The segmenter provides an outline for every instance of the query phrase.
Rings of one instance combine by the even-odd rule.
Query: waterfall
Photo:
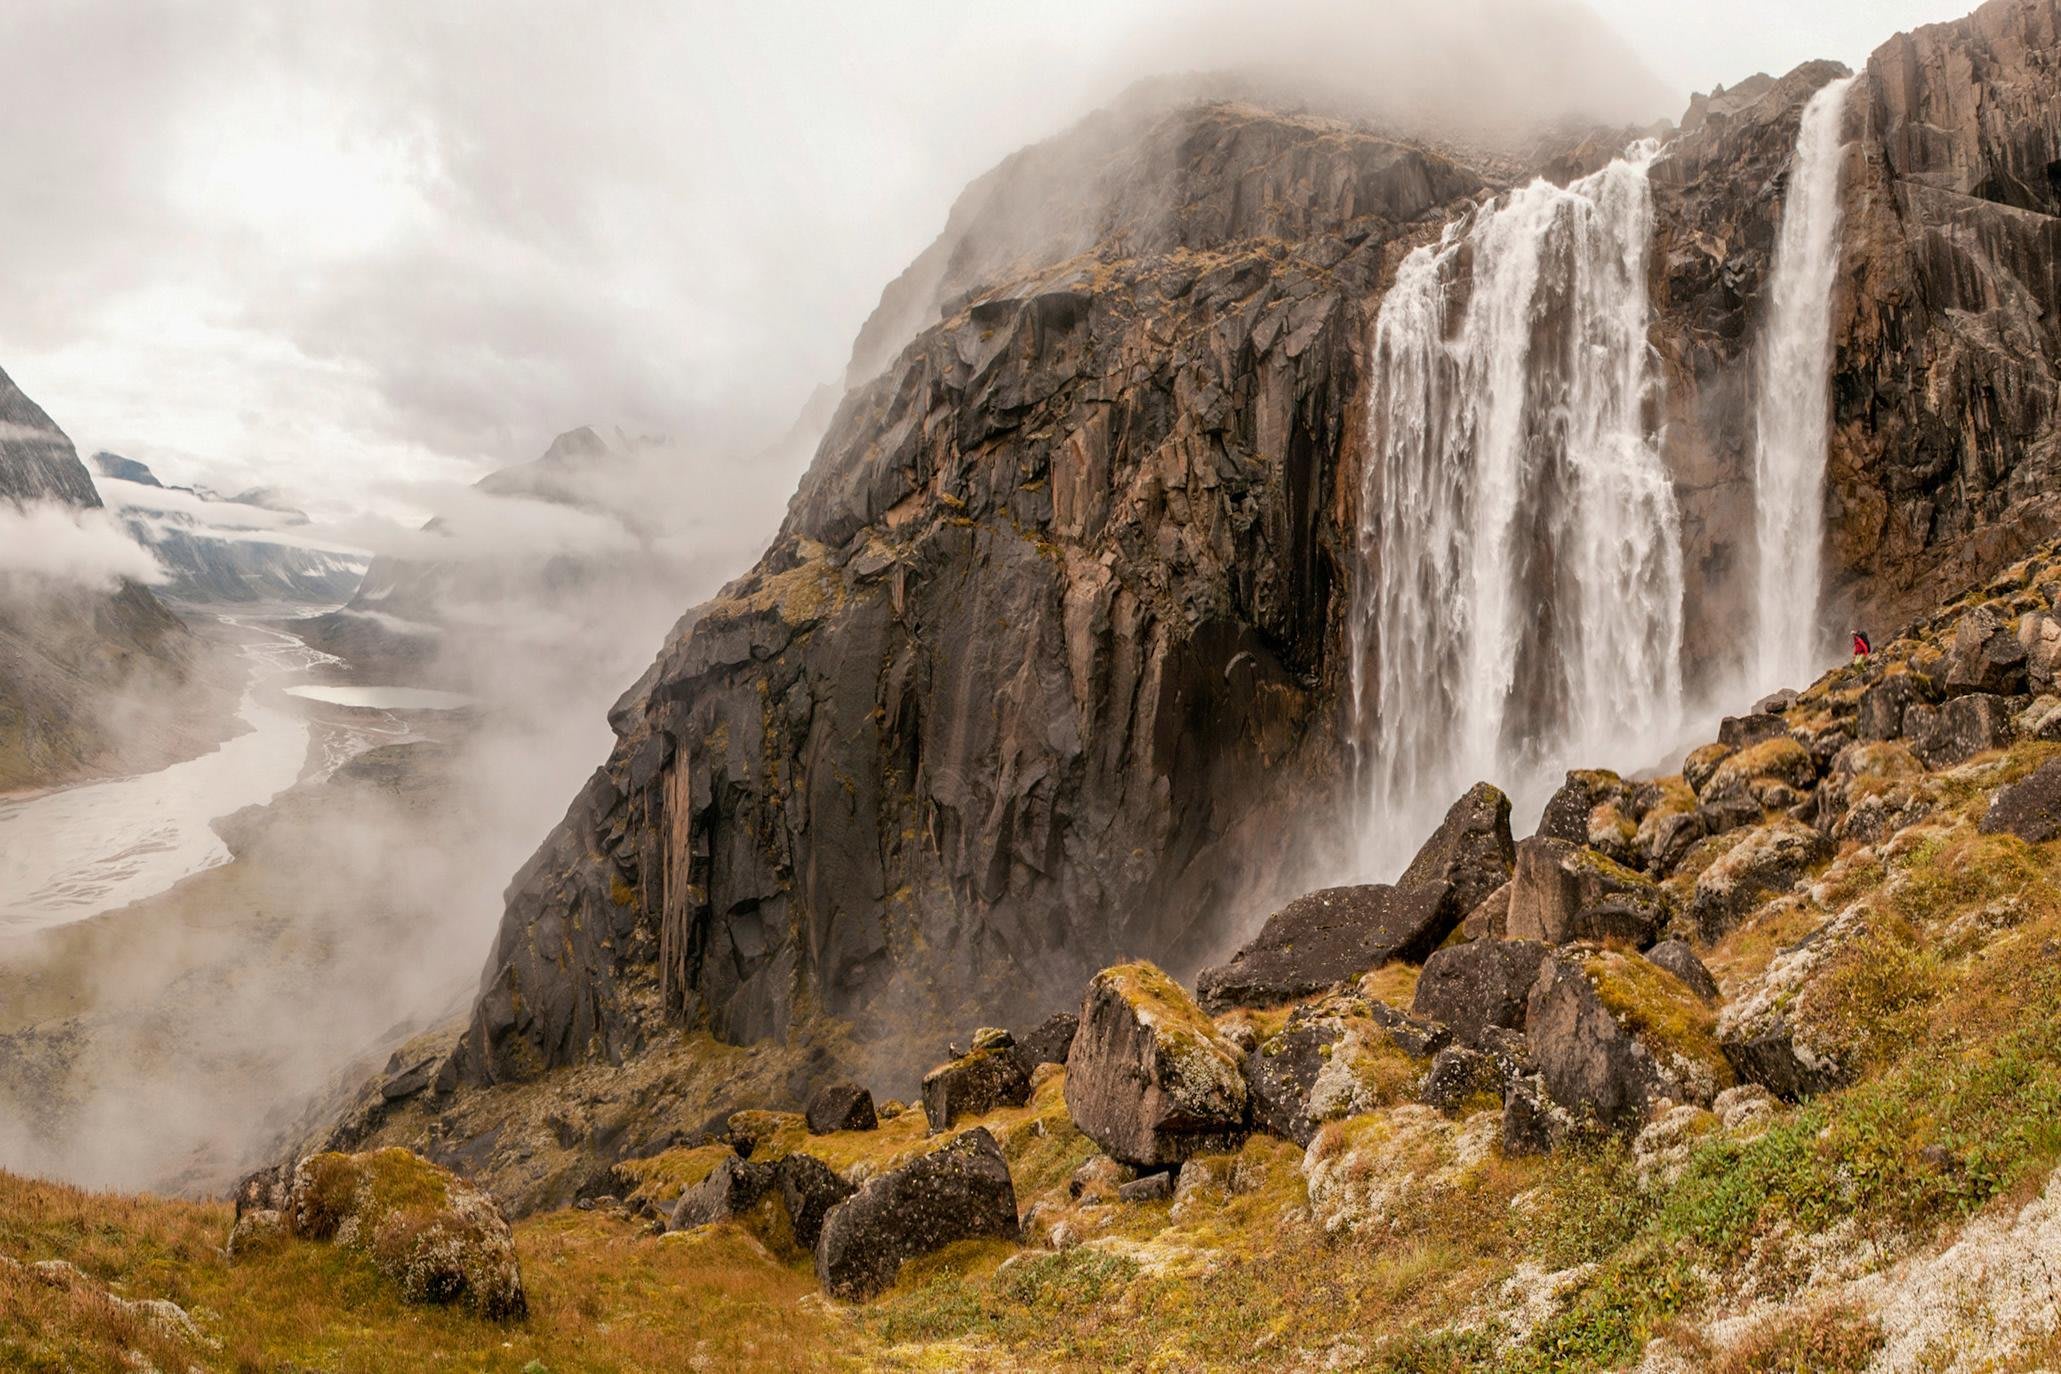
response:
[[[1392,878],[1448,806],[1473,781],[1492,780],[1510,792],[1522,816],[1534,817],[1569,765],[1643,764],[1670,744],[1681,713],[1682,568],[1676,499],[1654,442],[1659,400],[1649,341],[1648,262],[1654,219],[1647,171],[1659,149],[1648,141],[1596,174],[1562,189],[1541,180],[1485,205],[1405,260],[1377,316],[1353,621],[1354,743],[1362,801],[1360,869],[1370,878]]]
[[[1807,684],[1832,657],[1818,623],[1823,535],[1823,483],[1830,413],[1831,303],[1839,252],[1841,137],[1844,102],[1852,77],[1830,82],[1810,99],[1802,116],[1776,248],[1761,357],[1755,462],[1757,563],[1756,681],[1762,690]]]

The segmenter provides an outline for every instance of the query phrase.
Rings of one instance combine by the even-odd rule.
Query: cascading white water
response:
[[[1649,341],[1648,259],[1654,224],[1648,172],[1658,146],[1645,142],[1602,171],[1562,189],[1541,180],[1488,204],[1406,259],[1377,317],[1354,619],[1355,742],[1364,801],[1359,868],[1370,878],[1392,878],[1449,804],[1477,779],[1497,782],[1533,817],[1570,764],[1633,766],[1664,748],[1681,717],[1682,572],[1677,504],[1653,438],[1659,400]]]
[[[1793,157],[1776,250],[1762,344],[1755,461],[1757,561],[1756,682],[1762,690],[1805,685],[1836,655],[1819,624],[1823,522],[1823,485],[1830,413],[1831,297],[1839,261],[1841,134],[1845,99],[1852,77],[1828,83],[1806,104]]]

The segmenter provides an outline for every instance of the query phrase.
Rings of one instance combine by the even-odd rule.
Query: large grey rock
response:
[[[1090,984],[1067,1063],[1064,1095],[1073,1124],[1114,1158],[1145,1169],[1178,1164],[1194,1154],[1235,1147],[1245,1129],[1248,1096],[1239,1054],[1179,986],[1152,965],[1132,964],[1102,971]]]
[[[1844,1078],[1837,1066],[1799,1049],[1788,1025],[1778,1019],[1775,1023],[1721,1038],[1721,1048],[1740,1080],[1759,1085],[1785,1100],[1793,1102],[1838,1087]]]
[[[1896,671],[1867,687],[1860,698],[1855,727],[1857,738],[1863,741],[1883,741],[1901,738],[1905,732],[1905,717],[1910,707],[1928,702],[1927,684],[1914,673]]]
[[[1253,1049],[1244,1063],[1254,1127],[1306,1147],[1320,1125],[1310,1111],[1310,1098],[1318,1077],[1345,1030],[1336,1020],[1320,1019],[1291,1024]]]
[[[1213,1012],[1236,1006],[1264,1007],[1322,991],[1394,960],[1418,961],[1433,952],[1466,913],[1456,909],[1445,883],[1400,888],[1377,885],[1332,888],[1302,896],[1270,917],[1259,933],[1227,963],[1203,970],[1196,981],[1202,1004]]]
[[[2026,690],[2028,653],[2019,636],[1991,610],[1983,606],[1964,615],[1956,626],[1946,665],[1945,690],[1950,697],[1973,693],[2010,696]]]
[[[1478,783],[1451,807],[1441,823],[1398,880],[1399,888],[1443,887],[1455,924],[1510,879],[1515,849],[1510,827],[1511,801],[1501,790],[1487,783]]]
[[[2019,631],[2020,644],[2026,649],[2027,687],[2034,694],[2052,693],[2061,679],[2061,619],[2046,612],[2029,612],[2022,618]]]
[[[1952,698],[1935,709],[1916,706],[1906,713],[1906,726],[1914,753],[1933,769],[1955,766],[1987,750],[2004,747],[2015,738],[2014,703],[2005,697],[1988,694],[1973,693]]]
[[[922,1105],[932,1133],[948,1130],[962,1116],[977,1116],[1004,1106],[1020,1106],[1029,1100],[1032,1089],[1023,1065],[1012,1052],[1013,1045],[973,1050],[960,1058],[934,1068],[925,1075],[921,1087]]]
[[[1522,1029],[1531,988],[1544,961],[1550,956],[1550,948],[1540,941],[1515,939],[1504,941],[1476,941],[1440,949],[1427,960],[1415,988],[1412,1009],[1415,1014],[1444,1024],[1460,1045],[1479,1049],[1488,1028]]]
[[[814,1250],[816,1275],[827,1291],[839,1299],[864,1300],[890,1287],[905,1260],[928,1254],[959,1240],[979,1238],[1016,1239],[1019,1233],[1016,1200],[1008,1163],[986,1128],[974,1128],[905,1164],[868,1180],[855,1194],[829,1209]]]
[[[1505,930],[1511,939],[1538,940],[1551,946],[1582,939],[1623,941],[1641,948],[1656,941],[1667,920],[1666,894],[1649,879],[1625,869],[1589,849],[1537,835],[1519,845]]]
[[[2031,843],[2042,843],[2061,836],[2061,759],[2047,763],[2023,780],[1993,793],[1977,829],[1986,834],[2009,833]]]

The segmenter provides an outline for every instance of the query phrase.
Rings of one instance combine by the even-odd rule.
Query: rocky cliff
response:
[[[816,1011],[877,1029],[965,1002],[1020,1016],[1072,1000],[1086,971],[1129,953],[1192,969],[1285,891],[1332,824],[1345,771],[1342,665],[1368,326],[1398,256],[1495,188],[1497,177],[1359,127],[1221,102],[1160,113],[1113,150],[1106,123],[1015,158],[1028,189],[986,180],[861,337],[850,391],[766,558],[692,616],[613,716],[619,747],[516,883],[455,1068],[476,1082],[520,1078],[562,1063],[628,1054],[660,1023],[702,1025],[733,1042],[781,1034]],[[1999,566],[2043,523],[2052,397],[2054,10],[2051,0],[1998,0],[1971,19],[1888,44],[1852,89],[1831,492],[1834,616],[1893,621],[1958,579]],[[1687,669],[1703,685],[1719,677],[1736,642],[1751,538],[1752,360],[1801,106],[1841,69],[1819,62],[1704,104],[1656,165],[1655,341],[1667,381],[1659,431],[1685,516]],[[896,354],[884,344],[898,324],[922,330]],[[1541,160],[1559,172],[1581,161],[1580,148]]]
[[[147,588],[123,579],[106,591],[97,577],[86,583],[0,562],[0,790],[44,786],[91,774],[156,766],[212,744],[219,730],[217,688],[196,681],[202,646]],[[44,411],[0,371],[0,515],[55,508],[64,521],[99,519],[102,501],[69,439]],[[118,538],[111,525],[101,532]]]

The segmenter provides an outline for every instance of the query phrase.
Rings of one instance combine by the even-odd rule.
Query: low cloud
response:
[[[104,591],[115,591],[124,580],[153,586],[165,580],[165,571],[152,554],[134,540],[115,518],[103,510],[78,509],[59,503],[39,503],[24,507],[0,506],[0,575],[63,583]]]

